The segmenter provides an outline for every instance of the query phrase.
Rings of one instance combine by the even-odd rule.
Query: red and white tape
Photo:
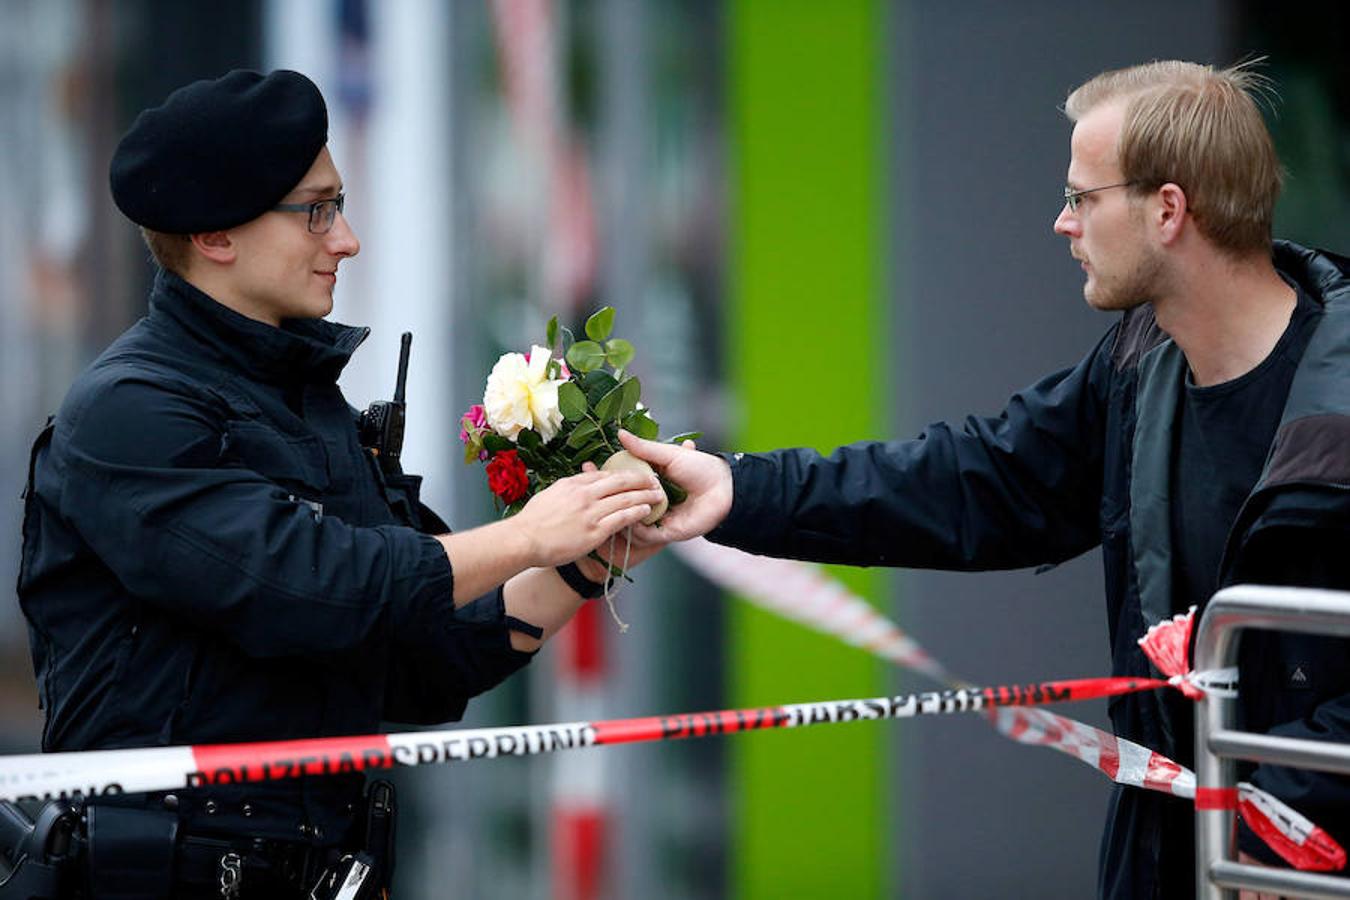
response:
[[[968,689],[665,716],[481,729],[467,729],[270,742],[22,755],[0,758],[0,800],[143,792],[337,774],[373,769],[446,763],[505,756],[527,756],[600,745],[693,738],[755,730],[975,712],[1005,706],[1031,706],[1104,697],[1164,686],[1159,680],[1114,678],[1054,681],[1033,684]]]
[[[1092,766],[1117,783],[1158,791],[1193,801],[1198,809],[1236,809],[1248,826],[1287,862],[1298,869],[1312,871],[1336,871],[1346,867],[1346,851],[1321,828],[1273,796],[1244,781],[1232,791],[1198,789],[1193,771],[1146,747],[1043,709],[1004,708],[994,711],[991,716],[1000,733],[1019,742],[1059,750]]]
[[[894,623],[877,612],[872,605],[811,564],[750,554],[700,539],[671,545],[672,551],[709,580],[748,599],[763,608],[927,676],[941,684],[954,684],[958,680]]]
[[[1226,795],[1218,791],[1197,791],[1195,773],[1165,756],[1140,745],[1044,709],[1004,707],[989,715],[992,724],[1004,735],[1019,742],[1054,749],[1087,763],[1117,783],[1166,793],[1194,801],[1199,809],[1236,808],[1248,825],[1287,862],[1302,870],[1337,871],[1346,865],[1346,851],[1322,829],[1274,797],[1245,782]],[[697,571],[755,604],[947,684],[963,684],[898,627],[813,564],[757,556],[700,539],[675,546],[676,552]],[[1238,673],[1232,668],[1207,672],[1189,672],[1188,653],[1195,609],[1152,627],[1138,643],[1172,685],[1194,700],[1206,695],[1234,696]]]
[[[23,755],[0,758],[0,800],[158,791],[213,784],[243,783],[510,756],[526,756],[600,745],[692,738],[772,728],[987,711],[998,730],[1018,742],[1048,747],[1078,758],[1119,783],[1163,792],[1193,800],[1199,808],[1236,808],[1250,827],[1285,859],[1300,869],[1333,870],[1345,867],[1346,853],[1327,833],[1277,799],[1246,783],[1231,792],[1197,790],[1194,773],[1160,754],[1074,720],[1032,707],[1117,695],[1169,686],[1185,690],[1232,691],[1235,672],[1179,676],[1169,672],[1177,663],[1163,660],[1165,679],[1095,678],[987,688],[956,688],[938,692],[630,719],[255,743]],[[855,605],[866,603],[840,587],[816,582],[815,587],[835,598],[823,603],[818,597],[775,606],[792,610],[792,617],[888,658],[927,671],[945,671],[897,627],[875,613],[860,614]],[[747,568],[782,589],[787,567],[806,566],[778,560],[760,567],[761,558],[726,550],[741,557],[739,584],[748,584]],[[1182,644],[1191,620],[1179,618],[1146,640]],[[776,593],[761,581],[753,598]],[[705,546],[700,567],[712,574]],[[851,616],[844,622],[835,617],[841,609]]]

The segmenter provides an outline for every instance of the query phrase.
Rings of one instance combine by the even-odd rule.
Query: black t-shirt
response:
[[[1201,608],[1218,587],[1219,569],[1228,535],[1241,507],[1258,480],[1278,427],[1293,378],[1321,308],[1300,290],[1287,328],[1270,354],[1253,370],[1231,381],[1207,387],[1195,387],[1188,373],[1178,403],[1172,463],[1171,515],[1173,562],[1173,612],[1184,612],[1192,605]]]
[[[1173,612],[1184,612],[1194,604],[1200,611],[1219,586],[1219,569],[1229,533],[1240,509],[1258,481],[1281,418],[1293,378],[1321,310],[1319,305],[1299,289],[1296,305],[1286,329],[1272,352],[1253,370],[1233,380],[1205,388],[1193,385],[1188,372],[1181,390],[1175,423],[1171,475],[1171,530],[1173,562]],[[1191,896],[1194,874],[1194,819],[1191,804],[1175,801],[1166,805],[1162,835],[1163,845],[1159,868],[1163,897]],[[1172,746],[1160,749],[1182,765],[1194,768],[1193,702],[1171,691],[1164,700]]]

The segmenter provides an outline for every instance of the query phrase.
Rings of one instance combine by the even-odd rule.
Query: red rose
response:
[[[486,469],[490,490],[504,502],[510,504],[522,498],[527,494],[529,484],[527,471],[525,466],[518,457],[517,451],[508,450],[496,453],[487,464]]]

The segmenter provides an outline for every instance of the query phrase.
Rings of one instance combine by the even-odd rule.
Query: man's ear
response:
[[[1156,195],[1158,201],[1154,213],[1160,239],[1163,244],[1171,244],[1179,238],[1182,232],[1189,207],[1184,190],[1178,185],[1169,182],[1159,188]]]
[[[190,238],[195,248],[207,259],[220,264],[228,264],[233,262],[237,255],[237,248],[228,231],[216,231],[193,234]]]

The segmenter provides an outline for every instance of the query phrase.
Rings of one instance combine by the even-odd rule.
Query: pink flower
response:
[[[461,430],[459,435],[461,442],[466,446],[466,463],[471,462],[474,457],[480,460],[487,460],[490,455],[483,445],[483,439],[488,430],[485,409],[481,404],[474,404],[461,418]]]
[[[486,414],[482,404],[474,404],[461,418],[460,440],[467,445],[474,438],[470,431],[481,433],[486,427]]]

